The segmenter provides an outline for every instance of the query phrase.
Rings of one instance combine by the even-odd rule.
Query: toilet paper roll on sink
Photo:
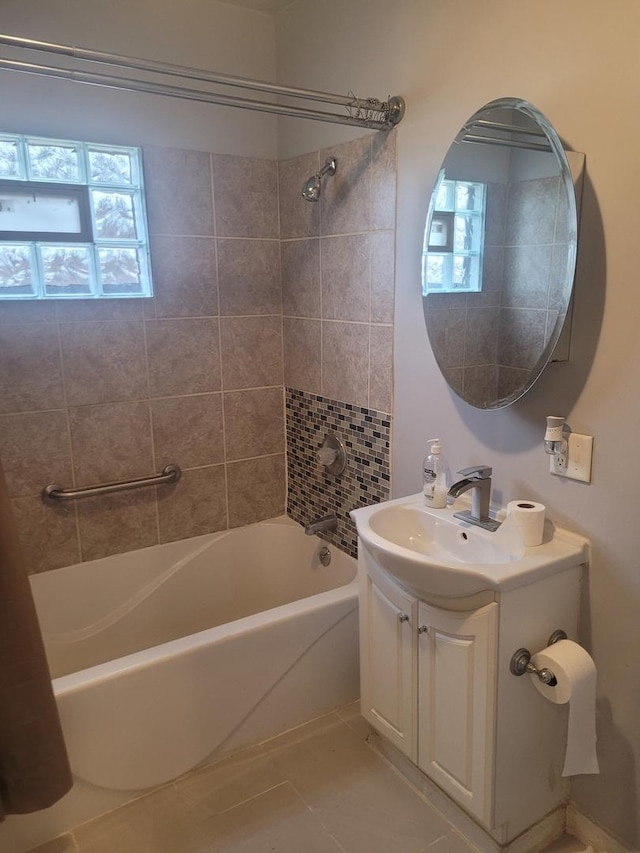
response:
[[[562,776],[600,773],[596,751],[595,706],[596,694],[596,668],[593,660],[584,648],[570,640],[561,640],[532,656],[531,661],[538,669],[546,668],[552,671],[558,681],[555,686],[545,684],[535,675],[531,675],[535,687],[545,698],[556,704],[569,704],[569,711],[566,754]]]
[[[512,517],[525,546],[536,546],[541,544],[543,539],[546,508],[543,504],[524,500],[515,500],[508,503],[507,508],[507,517]]]

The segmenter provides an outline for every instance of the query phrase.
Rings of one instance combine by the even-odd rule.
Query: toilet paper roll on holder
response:
[[[531,661],[531,654],[529,650],[525,648],[519,648],[512,656],[510,662],[510,672],[516,676],[521,676],[525,674],[532,674],[537,676],[541,682],[550,686],[554,686],[558,683],[554,673],[547,668],[538,669]],[[565,630],[559,629],[552,633],[546,646],[550,646],[561,640],[568,639]]]

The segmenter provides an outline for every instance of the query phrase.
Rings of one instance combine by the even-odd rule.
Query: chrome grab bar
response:
[[[133,480],[124,480],[73,489],[65,489],[57,484],[51,484],[45,487],[42,492],[42,497],[45,502],[57,502],[75,500],[89,497],[93,497],[150,486],[173,483],[177,482],[181,476],[181,468],[175,464],[168,464],[160,474]]]

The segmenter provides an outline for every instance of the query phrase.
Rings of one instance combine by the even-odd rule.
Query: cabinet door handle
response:
[[[421,634],[428,633],[428,629],[429,630],[427,625],[420,625],[418,629],[418,633]]]
[[[401,623],[408,622],[410,617],[406,614],[400,614],[399,616],[399,620]]]

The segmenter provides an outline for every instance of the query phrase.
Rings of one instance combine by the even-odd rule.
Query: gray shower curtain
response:
[[[8,814],[23,814],[50,807],[72,787],[72,779],[33,599],[22,556],[3,471],[0,462],[0,821]]]

